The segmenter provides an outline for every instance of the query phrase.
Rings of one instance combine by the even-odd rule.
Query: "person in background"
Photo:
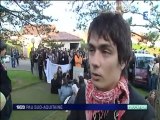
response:
[[[128,82],[133,83],[134,78],[135,74],[134,70],[135,72],[134,68],[135,70],[135,61],[136,59],[134,51],[132,49],[132,55],[131,55],[128,67],[128,77],[130,81]]]
[[[15,49],[15,55],[16,53],[15,57],[17,64],[18,67],[19,65],[19,59],[20,55],[18,49]]]
[[[75,57],[74,55],[75,67],[82,67],[82,58],[79,53],[79,51],[77,51]]]
[[[1,120],[9,120],[12,112],[12,101],[11,97],[12,87],[10,78],[8,76],[7,71],[4,64],[3,63],[2,59],[5,55],[6,53],[7,45],[3,42],[5,41],[0,40],[0,93],[1,91],[4,95],[6,99],[6,103],[3,109],[2,110],[1,112],[0,110],[0,116]]]
[[[79,84],[76,79],[73,80],[72,89],[73,93],[75,93],[77,95],[79,88],[80,87]]]
[[[84,77],[83,76],[79,76],[79,88],[84,88],[86,84],[85,85]]]
[[[29,55],[31,67],[31,71],[33,75],[34,62],[34,48],[32,48]]]
[[[62,73],[62,69],[61,66],[58,66],[56,77],[57,75],[56,80],[56,82],[55,80],[57,87],[57,89],[60,89],[62,84],[62,79],[65,78],[63,77],[67,75],[63,75],[66,73]]]
[[[151,92],[152,89],[152,81],[151,77],[152,79],[152,74],[154,63],[154,61],[150,61],[150,62],[147,67],[147,73],[148,83],[148,87]]]
[[[64,65],[69,63],[68,59],[63,51],[61,57],[60,55],[59,63],[60,65]]]
[[[16,56],[15,49],[11,49],[11,62],[12,68],[15,68],[16,64],[15,59]]]
[[[155,90],[154,90],[150,91],[150,92],[147,98],[145,99],[153,106],[151,107],[155,108],[155,101],[156,95]]]
[[[39,79],[42,80],[43,80],[43,71],[44,67],[43,60],[43,52],[40,51],[38,57],[37,61],[38,59],[38,65]]]
[[[62,88],[61,87],[62,79],[63,78],[62,75],[62,71],[61,66],[58,66],[57,71],[53,76],[53,79],[51,81],[51,93],[58,94],[58,89]]]
[[[130,111],[124,110],[115,110],[117,109],[111,111],[107,110],[85,110],[87,111],[79,110],[78,111],[72,110],[67,119],[70,120],[155,120],[155,113],[153,107],[140,95],[136,91],[128,82],[127,71],[128,66],[132,51],[131,33],[129,24],[123,19],[122,15],[118,13],[106,12],[101,14],[94,18],[89,27],[88,34],[88,38],[87,40],[88,44],[89,56],[89,60],[91,76],[91,80],[88,80],[86,87],[79,89],[75,102],[75,104],[147,104],[147,110]]]
[[[61,87],[58,91],[61,102],[64,103],[65,99],[70,96],[72,95],[72,88],[70,84],[69,86],[67,79],[65,78],[63,78],[63,83]]]
[[[76,98],[79,88],[79,84],[76,79],[73,80],[72,89],[72,94],[69,99],[68,98],[67,104],[74,104]]]
[[[159,70],[159,65],[157,57],[156,59],[155,57],[154,62],[153,69],[151,73],[152,73],[152,79],[151,77],[152,85],[152,90],[155,89],[156,90],[157,89],[158,77],[160,71]]]

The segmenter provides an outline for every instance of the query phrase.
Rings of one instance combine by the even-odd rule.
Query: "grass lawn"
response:
[[[12,82],[12,86],[13,90],[18,89],[29,85],[33,85],[32,84],[40,82],[40,81],[36,76],[32,75],[32,73],[28,71],[16,70],[8,70],[8,75],[10,78]]]
[[[41,81],[35,76],[31,74],[31,72],[19,70],[10,70],[9,69],[8,74],[12,82],[13,91],[12,92],[12,98],[13,104],[21,104],[25,103],[32,104],[58,104],[60,103],[59,96],[55,94],[51,94],[50,91],[50,84],[47,83],[43,81]],[[53,110],[49,111],[13,111],[12,113],[11,120],[65,120],[68,114],[69,113],[67,113],[63,111],[56,111]],[[19,89],[20,88],[22,89]]]

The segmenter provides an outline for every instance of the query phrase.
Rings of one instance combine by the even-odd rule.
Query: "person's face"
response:
[[[63,70],[59,67],[58,71],[61,72]]]
[[[82,53],[79,53],[80,56],[82,56]]]
[[[0,54],[1,56],[5,56],[6,52],[6,49],[5,49],[1,51]]]
[[[126,64],[121,65],[118,60],[118,57],[117,48],[113,43],[111,39],[110,39],[107,41],[102,38],[99,38],[97,35],[93,34],[92,33],[89,42],[89,61],[91,73],[91,79],[93,82],[94,86],[100,90],[105,91],[110,90],[116,86],[119,80],[121,75],[121,71],[124,69],[125,65]]]
[[[79,52],[77,52],[78,57],[79,56]]]
[[[152,92],[151,94],[151,98],[155,98],[155,92]]]

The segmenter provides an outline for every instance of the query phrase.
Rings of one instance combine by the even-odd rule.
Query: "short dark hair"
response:
[[[104,40],[108,40],[109,37],[117,47],[118,55],[118,59],[119,63],[126,63],[126,67],[122,72],[123,75],[126,75],[125,71],[128,65],[130,58],[132,54],[132,47],[131,36],[130,27],[128,23],[123,19],[122,15],[118,13],[107,12],[105,13],[101,13],[100,15],[93,19],[93,20],[90,25],[88,32],[88,37],[87,41],[89,42],[91,34],[97,34],[99,38],[102,37],[103,37]]]
[[[4,41],[0,39],[0,52],[4,50],[5,49],[7,49],[7,46]]]

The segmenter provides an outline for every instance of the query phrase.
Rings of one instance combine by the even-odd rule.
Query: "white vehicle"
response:
[[[151,62],[149,61],[153,61],[155,57],[153,55],[149,54],[135,53],[136,60],[135,61],[134,76],[134,78],[133,83],[139,85],[141,85],[143,87],[148,88],[148,74],[147,70],[148,64]]]
[[[5,63],[9,63],[11,58],[11,56],[9,55],[5,55],[5,58],[4,56],[3,60]]]

